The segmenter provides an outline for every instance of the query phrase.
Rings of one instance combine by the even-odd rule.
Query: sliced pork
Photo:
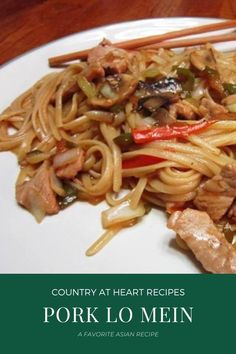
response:
[[[16,186],[16,199],[18,203],[30,211],[35,217],[38,222],[40,222],[46,214],[55,214],[59,212],[59,207],[56,198],[55,194],[52,189],[50,183],[50,175],[49,168],[47,163],[43,163],[31,180],[26,182],[21,185]]]
[[[203,98],[199,107],[199,112],[204,118],[204,116],[208,116],[212,117],[212,116],[220,114],[227,113],[228,111],[224,106],[213,101],[212,99],[208,98]]]
[[[187,104],[183,101],[178,101],[180,102],[175,103],[170,106],[170,108],[169,112],[171,116],[176,118],[179,116],[183,117],[189,120],[192,120],[196,118],[196,113],[191,106]]]
[[[206,211],[214,221],[219,221],[226,213],[230,207],[233,202],[236,195],[236,163],[232,163],[224,166],[219,174],[208,180],[204,183],[198,188],[196,196],[194,200],[194,205],[200,210]]]
[[[109,41],[105,40],[103,40],[100,44],[93,49],[90,52],[87,60],[90,65],[98,64],[105,70],[110,72],[111,73],[125,73],[128,67],[128,62],[127,51],[114,47]]]
[[[224,236],[224,234],[219,231],[207,213],[188,208],[183,211],[177,211],[172,214],[168,222],[168,227],[174,230],[193,252],[195,256],[207,271],[214,273],[236,273],[236,249],[228,242]]]
[[[53,165],[56,175],[61,178],[67,179],[71,179],[75,177],[78,172],[82,169],[84,160],[84,155],[85,155],[83,150],[79,148],[72,148],[60,153],[56,154],[53,160]]]

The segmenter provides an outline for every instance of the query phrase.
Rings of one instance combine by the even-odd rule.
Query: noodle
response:
[[[106,43],[99,46],[104,50],[104,54],[98,54],[95,48],[88,61],[69,66],[63,70],[45,76],[28,90],[17,98],[0,116],[0,151],[10,150],[16,154],[21,168],[16,184],[17,201],[36,215],[54,214],[75,200],[86,200],[94,204],[104,199],[110,207],[101,218],[106,232],[87,250],[87,255],[91,256],[99,251],[121,230],[139,221],[146,212],[147,203],[164,208],[170,213],[171,208],[184,208],[193,204],[196,193],[201,184],[219,174],[222,167],[235,161],[234,151],[236,143],[236,115],[230,106],[224,103],[224,98],[231,95],[230,90],[236,89],[236,67],[235,54],[219,53],[209,44],[199,50],[200,65],[191,59],[195,49],[190,47],[179,54],[165,49],[128,52],[113,47]],[[209,126],[194,133],[173,137],[161,138],[139,143],[134,139],[135,129],[143,132],[160,128],[160,132],[165,132],[165,128],[187,129],[210,121]],[[36,182],[39,171],[50,177],[44,179],[49,182],[49,192],[45,198],[27,190]],[[204,71],[197,66],[203,65],[207,54],[215,57],[212,63],[207,62]],[[181,239],[177,237],[179,245],[186,248]],[[126,194],[122,197],[119,193],[125,190]],[[49,205],[53,200],[54,208]],[[24,197],[21,193],[24,187]],[[33,193],[33,201],[30,196]]]

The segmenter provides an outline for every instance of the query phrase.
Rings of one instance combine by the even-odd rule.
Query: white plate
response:
[[[0,233],[0,273],[200,273],[201,269],[194,259],[180,252],[174,245],[174,234],[166,228],[166,218],[163,211],[153,210],[138,225],[122,231],[96,256],[89,258],[85,256],[85,251],[97,238],[102,232],[100,221],[100,212],[108,207],[103,203],[95,207],[85,203],[77,203],[53,217],[47,217],[39,226],[29,213],[18,206],[14,196],[15,181],[19,170],[14,155],[10,153],[0,153],[0,218],[1,222]],[[218,21],[214,19],[188,18],[166,18],[164,19],[154,19],[129,22],[102,27],[66,37],[27,53],[2,67],[0,73],[0,110],[4,109],[12,100],[50,70],[46,64],[49,57],[94,46],[105,37],[114,42],[141,36],[146,36],[184,28],[191,27]],[[235,43],[220,44],[219,49],[234,49]]]

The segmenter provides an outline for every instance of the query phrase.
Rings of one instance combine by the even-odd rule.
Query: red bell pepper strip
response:
[[[180,126],[176,125],[152,128],[144,129],[133,129],[132,134],[134,140],[136,144],[142,144],[157,140],[167,140],[177,138],[184,138],[189,135],[197,133],[207,128],[211,125],[217,121],[213,120],[205,121],[207,120],[203,120],[193,125],[187,125]]]
[[[164,159],[158,157],[147,155],[138,155],[123,161],[122,163],[122,167],[123,169],[136,168],[150,165],[158,163],[165,161]]]

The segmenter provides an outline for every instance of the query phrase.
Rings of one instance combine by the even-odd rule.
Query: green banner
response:
[[[220,353],[227,346],[231,351],[234,346],[235,324],[236,312],[235,308],[236,288],[236,276],[222,275],[73,275],[0,275],[1,313],[1,353],[7,354],[20,353],[92,353],[96,352],[101,353],[119,352],[146,353],[158,352],[163,353]]]

